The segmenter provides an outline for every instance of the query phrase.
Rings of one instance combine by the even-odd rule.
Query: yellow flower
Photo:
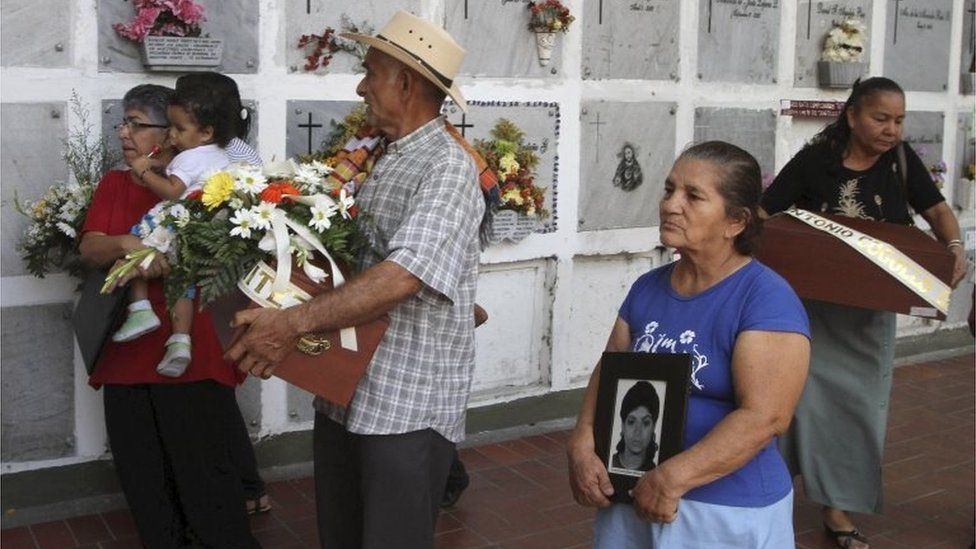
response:
[[[514,153],[510,153],[503,156],[499,159],[499,166],[503,175],[505,175],[517,173],[520,167],[519,163],[516,161]]]
[[[557,19],[552,22],[552,29],[557,31],[562,29],[562,26],[563,28],[562,22]]]
[[[501,203],[512,203],[518,205],[522,205],[524,202],[521,192],[517,189],[514,188],[509,190],[502,194],[501,199]]]
[[[208,179],[204,185],[202,199],[203,204],[209,209],[217,208],[229,198],[234,188],[234,181],[229,173],[222,171],[215,174]]]

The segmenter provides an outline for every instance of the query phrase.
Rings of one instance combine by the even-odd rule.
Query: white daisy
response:
[[[260,168],[248,166],[242,166],[235,169],[233,173],[235,190],[242,191],[252,195],[257,195],[267,187],[267,179],[262,173]]]
[[[692,342],[696,336],[695,332],[690,330],[685,330],[687,331],[682,332],[678,340],[683,344],[688,344]]]
[[[309,224],[314,229],[320,232],[324,231],[331,227],[332,223],[330,219],[336,212],[337,208],[335,204],[323,200],[318,202],[310,208],[312,216]]]
[[[271,226],[271,220],[277,207],[272,203],[263,201],[250,209],[253,216],[253,220],[256,228],[263,230],[268,230]]]
[[[239,236],[242,238],[247,239],[251,237],[251,231],[255,229],[255,222],[253,213],[250,210],[238,209],[230,220],[235,226],[230,232],[231,236]]]

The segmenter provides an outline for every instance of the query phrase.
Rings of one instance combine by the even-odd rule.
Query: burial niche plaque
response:
[[[582,76],[586,79],[621,79],[678,80],[679,53],[678,49],[679,3],[668,0],[644,0],[623,2],[608,0],[590,1],[584,3]]]
[[[698,34],[699,72],[698,76],[701,80],[769,84],[776,82],[780,10],[780,0],[700,0],[699,30]]]
[[[884,68],[885,76],[895,80],[906,90],[927,91],[943,91],[947,89],[952,9],[952,0],[895,0],[888,2],[886,25]]]

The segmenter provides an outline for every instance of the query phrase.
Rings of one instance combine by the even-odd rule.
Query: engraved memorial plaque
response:
[[[5,67],[20,66],[32,66],[50,68],[71,66],[73,41],[72,42],[71,10],[64,7],[66,3],[61,0],[4,0],[0,7],[0,65]]]
[[[580,116],[581,124],[579,212],[578,231],[656,226],[659,222],[658,203],[663,192],[663,183],[675,158],[675,103],[635,103],[592,101],[583,103]]]
[[[849,19],[860,20],[868,30],[871,26],[872,4],[871,0],[799,0],[797,10],[794,86],[799,87],[817,87],[817,64],[821,57],[825,38],[835,25]],[[870,45],[872,38],[869,31],[861,59],[865,64],[870,62]]]
[[[71,304],[59,303],[51,305],[3,308],[0,318],[0,376],[2,383],[0,446],[4,463],[60,458],[75,455],[74,431],[74,338],[70,322]]]
[[[780,0],[700,0],[698,39],[698,64],[699,78],[705,81],[739,82],[759,84],[770,84],[776,82],[780,11]]]
[[[299,39],[304,34],[324,35],[326,27],[333,28],[336,34],[343,32],[344,17],[346,22],[356,25],[362,34],[375,35],[399,9],[421,16],[421,0],[365,0],[353,2],[334,0],[298,0],[287,2],[283,5],[285,21],[285,57],[289,72],[298,73],[305,73],[306,56],[311,54],[314,48],[298,48]],[[326,68],[316,69],[317,73],[358,73],[362,71],[359,58],[342,51],[334,53]]]
[[[584,2],[583,35],[583,79],[622,79],[677,80],[679,71],[678,31],[679,27],[679,3],[666,0],[599,0]]]
[[[561,71],[562,49],[565,35],[557,32],[551,60],[547,66],[540,66],[534,34],[528,28],[530,17],[527,0],[446,0],[446,30],[468,51],[461,68],[461,74],[496,77],[529,77],[540,78],[551,77]],[[578,32],[579,21],[572,23],[569,32]]]
[[[223,40],[220,65],[206,69],[224,73],[257,73],[259,58],[258,50],[259,14],[258,0],[197,0],[204,8],[205,21],[201,24],[203,37]],[[120,37],[112,27],[116,23],[128,24],[137,15],[132,2],[120,2],[116,0],[97,0],[98,24],[98,48],[99,70],[105,72],[143,72],[147,70],[141,51],[141,45]],[[178,73],[184,68],[175,63],[168,63]]]
[[[286,157],[291,158],[316,152],[323,149],[329,136],[337,123],[341,122],[361,101],[325,101],[297,100],[287,102],[287,110]]]
[[[887,2],[886,35],[885,40],[884,75],[899,83],[903,89],[919,91],[943,91],[947,89],[952,9],[952,0],[896,0]]]
[[[702,107],[695,110],[695,121],[694,142],[714,140],[726,141],[742,148],[754,156],[760,165],[764,180],[768,180],[775,175],[775,141],[776,119],[774,111],[731,108]]]
[[[555,230],[558,219],[558,171],[559,167],[558,144],[560,125],[560,111],[558,103],[541,102],[468,101],[468,113],[463,113],[458,107],[449,102],[445,104],[443,111],[449,121],[471,142],[477,139],[489,139],[491,130],[500,119],[505,118],[515,123],[525,134],[524,143],[539,156],[539,163],[536,167],[534,184],[545,189],[544,207],[550,212],[550,216],[534,227],[524,221],[512,227],[512,239],[527,232],[550,232]]]
[[[29,274],[15,247],[28,224],[27,218],[16,211],[13,203],[15,192],[20,200],[36,200],[51,186],[58,182],[67,183],[68,173],[61,155],[63,149],[62,140],[65,136],[65,103],[3,103],[0,112],[3,123],[0,127],[0,176],[3,182],[3,198],[0,202],[0,224],[4,237],[0,246],[0,273],[3,277]]]

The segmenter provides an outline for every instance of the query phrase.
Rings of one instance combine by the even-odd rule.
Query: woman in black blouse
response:
[[[840,547],[867,548],[867,539],[857,530],[847,512],[881,512],[881,463],[894,354],[895,314],[805,300],[811,324],[813,346],[809,378],[789,433],[780,439],[780,448],[795,474],[802,474],[807,496],[823,505],[822,517],[825,528]],[[879,76],[856,83],[841,113],[786,165],[764,194],[763,209],[771,215],[793,206],[812,211],[904,224],[913,222],[909,206],[926,220],[936,236],[955,256],[953,287],[965,275],[966,267],[958,222],[915,151],[901,141],[905,111],[905,94],[895,81]]]

